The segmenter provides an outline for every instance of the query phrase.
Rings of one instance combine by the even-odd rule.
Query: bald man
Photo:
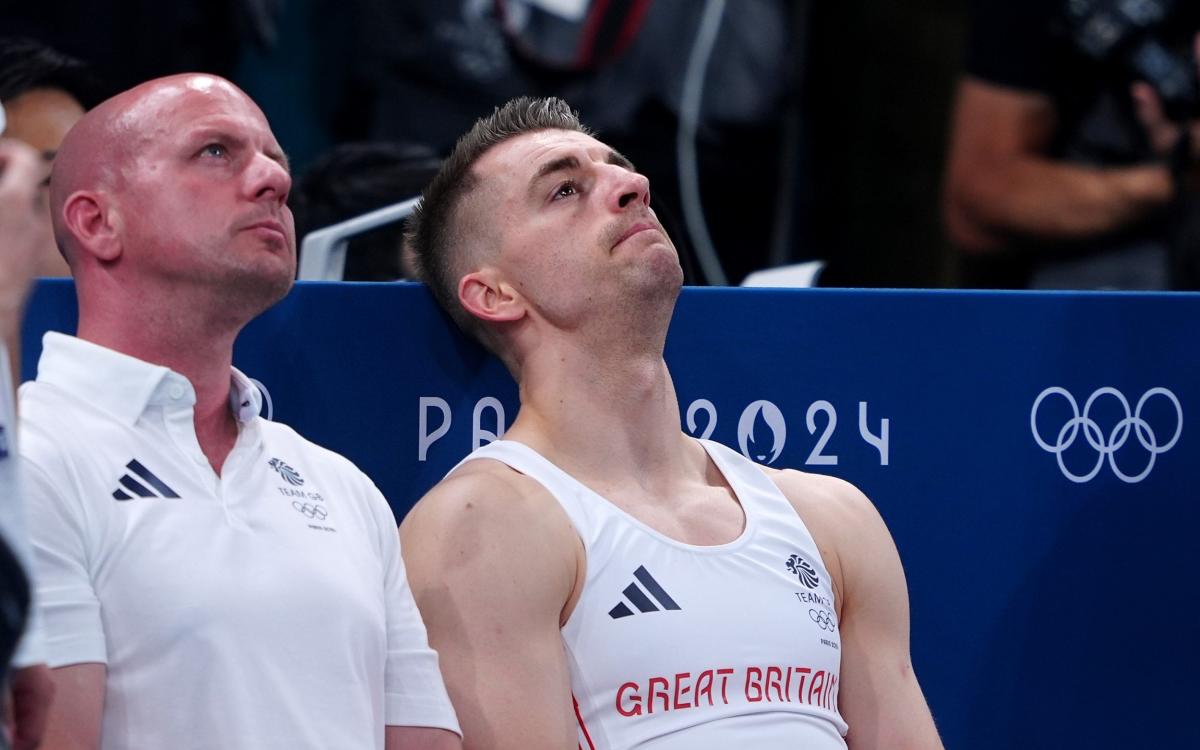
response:
[[[247,322],[287,293],[295,273],[294,223],[286,201],[291,182],[286,159],[259,108],[230,82],[201,74],[150,81],[97,106],[70,131],[59,151],[50,186],[55,234],[76,280],[79,309],[78,337],[47,333],[36,380],[21,389],[23,467],[28,478],[38,591],[58,696],[50,718],[47,745],[52,748],[254,749],[458,748],[458,726],[406,580],[392,513],[375,486],[348,461],[259,416],[260,393],[231,363],[234,338]]]

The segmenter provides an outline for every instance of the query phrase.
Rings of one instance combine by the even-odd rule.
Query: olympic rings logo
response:
[[[325,520],[329,513],[322,507],[318,505],[314,505],[293,500],[292,505],[293,508],[308,518],[318,520]]]
[[[1081,413],[1075,399],[1068,391],[1060,387],[1050,387],[1041,392],[1033,404],[1030,416],[1031,429],[1036,442],[1043,450],[1055,454],[1058,465],[1064,476],[1073,482],[1080,483],[1088,482],[1100,472],[1106,459],[1115,475],[1125,483],[1138,483],[1148,476],[1154,467],[1157,456],[1168,451],[1175,446],[1182,432],[1183,413],[1179,400],[1170,390],[1160,387],[1151,388],[1144,393],[1131,411],[1129,402],[1121,392],[1111,387],[1100,387],[1088,397]],[[1051,396],[1062,396],[1070,406],[1071,416],[1060,429],[1053,443],[1045,440],[1039,432],[1037,424],[1038,411],[1044,401]],[[1166,398],[1172,405],[1176,413],[1176,422],[1173,435],[1164,443],[1159,443],[1159,436],[1142,416],[1143,407],[1155,396]],[[1132,434],[1149,454],[1149,459],[1144,469],[1138,474],[1127,474],[1116,464],[1115,453],[1126,444]],[[1096,464],[1085,474],[1076,474],[1067,468],[1062,454],[1073,445],[1080,434],[1097,454]],[[1097,400],[1106,396],[1115,398],[1125,414],[1106,435],[1099,425],[1089,414]]]
[[[810,619],[822,630],[830,632],[835,632],[837,627],[832,614],[823,610],[814,609],[810,609],[809,612]]]

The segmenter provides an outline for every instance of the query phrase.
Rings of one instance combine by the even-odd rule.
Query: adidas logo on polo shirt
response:
[[[142,498],[158,497],[165,498],[180,498],[178,494],[137,460],[133,458],[126,466],[136,477],[127,472],[118,480],[121,486],[112,492],[112,496],[119,501],[131,500],[134,496]]]
[[[681,608],[667,593],[659,583],[643,566],[639,566],[634,573],[635,581],[630,583],[622,592],[627,600],[642,613],[654,612],[662,610],[680,610]],[[623,600],[609,611],[610,618],[617,619],[635,614]]]

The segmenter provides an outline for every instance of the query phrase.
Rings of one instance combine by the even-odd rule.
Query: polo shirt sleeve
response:
[[[385,671],[385,723],[390,726],[409,726],[442,728],[462,735],[438,665],[438,655],[428,644],[427,634],[408,583],[394,517],[382,494],[372,484],[373,504],[380,537],[379,548],[383,557],[387,631],[387,659]]]
[[[31,591],[31,608],[27,618],[26,625],[12,659],[12,667],[19,669],[28,667],[47,662],[43,640],[40,611],[37,606],[36,593]]]
[[[26,495],[30,537],[34,560],[35,600],[41,620],[46,660],[51,668],[81,663],[108,663],[99,601],[93,585],[89,565],[87,536],[82,511],[77,499],[57,489],[45,470],[23,455],[21,464],[22,482]]]

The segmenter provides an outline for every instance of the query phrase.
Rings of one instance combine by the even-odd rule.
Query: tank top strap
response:
[[[535,450],[521,442],[501,439],[484,445],[473,451],[448,472],[447,477],[468,461],[479,459],[488,459],[498,461],[541,484],[561,505],[577,528],[608,509],[608,503],[594,502],[595,493]]]
[[[757,521],[782,524],[798,531],[807,542],[812,543],[812,537],[796,509],[761,466],[726,445],[710,440],[700,440],[718,469],[737,494],[747,516]]]
[[[447,472],[447,477],[472,460],[485,459],[496,460],[509,466],[520,473],[534,475],[544,471],[557,471],[557,467],[530,447],[517,441],[501,439],[482,445],[466,456]]]

